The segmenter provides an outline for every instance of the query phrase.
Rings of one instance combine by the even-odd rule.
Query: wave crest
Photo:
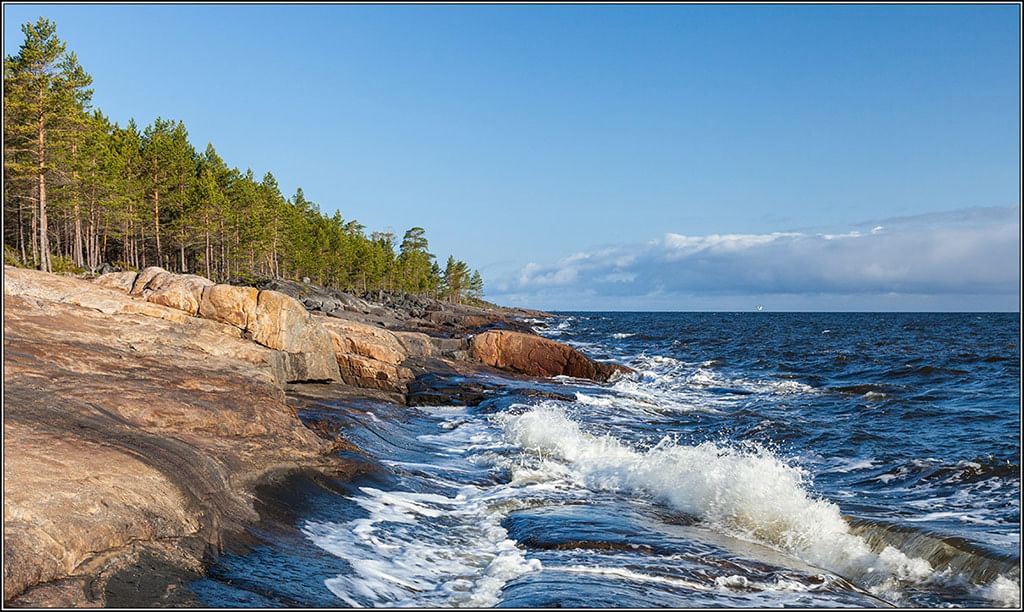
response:
[[[524,413],[495,415],[511,442],[541,458],[541,466],[527,468],[534,483],[544,471],[553,479],[568,479],[585,488],[645,493],[675,509],[738,535],[775,547],[805,561],[861,584],[877,595],[898,600],[903,585],[923,583],[933,575],[933,568],[925,559],[913,558],[889,545],[876,552],[867,540],[853,533],[836,504],[809,494],[806,471],[782,460],[769,450],[753,444],[740,449],[707,442],[695,446],[681,445],[667,438],[648,450],[638,450],[610,436],[596,436],[585,432],[556,404],[541,404]],[[1000,600],[1007,588],[1000,584]]]

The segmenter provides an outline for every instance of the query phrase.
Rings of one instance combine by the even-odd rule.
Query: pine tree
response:
[[[468,281],[467,288],[470,297],[477,299],[481,299],[483,294],[483,288],[484,286],[482,278],[478,270],[474,270]]]
[[[469,282],[468,266],[465,262],[455,259],[454,256],[449,256],[444,273],[444,296],[450,301],[456,303],[461,303]]]
[[[25,23],[21,29],[25,39],[17,55],[5,58],[4,74],[5,138],[5,175],[9,176],[11,194],[21,202],[32,201],[32,259],[43,271],[52,269],[47,205],[47,181],[55,174],[54,151],[72,128],[78,125],[80,115],[90,102],[92,93],[88,87],[93,80],[79,65],[76,54],[66,52],[66,44],[57,37],[55,23],[40,17],[35,23]]]
[[[428,250],[428,242],[425,236],[425,230],[420,227],[413,227],[406,231],[400,247],[400,254],[396,262],[399,288],[404,291],[419,293],[429,291],[434,284],[431,275],[433,255]]]

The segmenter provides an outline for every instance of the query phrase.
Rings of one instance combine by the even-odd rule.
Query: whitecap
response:
[[[861,583],[878,596],[897,597],[901,583],[921,581],[931,574],[933,568],[923,559],[911,558],[891,546],[876,554],[864,539],[853,534],[834,503],[811,496],[805,487],[806,473],[761,447],[738,449],[706,442],[695,446],[681,445],[667,439],[647,451],[637,450],[609,436],[595,436],[584,432],[557,405],[546,404],[519,415],[505,414],[493,417],[504,427],[510,441],[542,458],[542,465],[536,469],[555,478],[567,478],[588,489],[642,492],[686,514],[692,515],[731,533],[772,546],[812,564]]]

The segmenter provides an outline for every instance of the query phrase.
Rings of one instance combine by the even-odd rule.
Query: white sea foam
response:
[[[806,384],[791,380],[749,380],[741,378],[731,378],[725,377],[710,369],[700,367],[688,376],[686,380],[691,385],[707,387],[712,386],[736,388],[755,393],[764,393],[785,395],[792,394],[812,393],[817,392],[814,388]]]
[[[678,588],[704,591],[710,589],[707,585],[675,577],[647,574],[623,568],[611,567],[600,567],[576,565],[553,567],[552,570],[583,574],[601,575],[635,582],[660,584]]]
[[[792,580],[780,578],[770,583],[752,581],[743,576],[735,575],[717,577],[714,584],[721,589],[759,590],[764,591],[781,591],[804,592],[817,590],[831,582],[827,578],[819,584],[808,584]]]
[[[881,464],[876,458],[867,458],[843,459],[837,459],[837,465],[828,471],[839,473],[845,473],[870,469]]]
[[[984,598],[997,603],[1000,607],[1015,608],[1021,608],[1021,586],[1019,581],[1014,581],[1003,576],[999,576],[988,585],[981,586],[976,588],[977,594]]]
[[[617,398],[610,396],[594,396],[579,392],[578,391],[575,395],[577,403],[600,407],[611,407],[615,405]]]
[[[476,487],[466,487],[454,498],[433,494],[385,491],[364,486],[354,499],[370,516],[343,524],[307,521],[301,529],[316,545],[346,560],[353,571],[325,581],[325,587],[350,606],[492,606],[498,603],[501,590],[508,581],[528,572],[541,569],[539,560],[528,560],[500,524],[503,513],[494,513]]]
[[[571,328],[572,322],[576,319],[573,317],[569,317],[558,322],[555,326],[537,329],[538,328],[531,328],[538,334],[545,336],[560,336],[562,335]]]
[[[891,546],[875,554],[865,540],[851,533],[836,504],[812,497],[805,487],[805,473],[762,448],[737,449],[706,443],[694,446],[680,445],[666,439],[649,450],[639,451],[611,437],[586,434],[556,405],[546,404],[519,415],[505,414],[496,416],[512,442],[545,458],[541,465],[532,468],[533,482],[548,468],[550,478],[570,478],[578,485],[593,489],[641,492],[730,532],[776,547],[808,562],[861,583],[880,596],[896,597],[901,583],[923,581],[933,570],[925,560],[910,558]]]
[[[623,339],[631,337],[637,335],[634,333],[615,333],[611,334],[612,337],[618,339]]]
[[[546,568],[549,571],[559,571],[571,573],[598,575],[625,580],[630,582],[658,584],[695,591],[723,590],[764,591],[783,591],[806,592],[816,590],[830,583],[826,580],[819,585],[810,585],[795,581],[781,578],[773,582],[765,583],[750,580],[746,577],[735,575],[716,577],[713,582],[697,582],[677,577],[645,573],[619,567],[611,567],[571,565],[567,566]]]

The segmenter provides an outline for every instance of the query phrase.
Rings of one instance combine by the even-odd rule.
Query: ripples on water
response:
[[[303,489],[293,528],[258,531],[262,543],[245,554],[226,555],[194,589],[210,605],[509,606],[1009,606],[1020,605],[1020,366],[1017,315],[825,314],[576,313],[537,325],[539,331],[602,358],[633,366],[638,374],[602,386],[571,379],[536,382],[513,381],[478,407],[401,408],[373,405],[325,408],[351,441],[367,452],[369,472],[351,482]],[[537,398],[537,389],[574,399]]]

